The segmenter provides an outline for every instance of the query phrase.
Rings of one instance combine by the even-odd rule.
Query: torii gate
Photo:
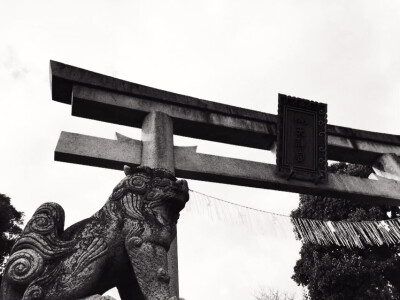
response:
[[[379,181],[335,174],[327,174],[327,180],[318,184],[293,178],[289,180],[276,175],[276,165],[197,153],[195,147],[174,147],[173,134],[189,137],[272,151],[275,151],[277,136],[277,116],[269,114],[181,95],[129,82],[57,62],[50,61],[52,100],[72,105],[72,115],[123,125],[142,128],[142,142],[117,135],[117,140],[113,140],[83,135],[75,133],[62,132],[55,151],[55,160],[60,161],[120,170],[126,165],[145,165],[151,167],[166,168],[183,178],[300,193],[348,198],[353,200],[400,206],[400,185],[396,181],[400,180],[400,136],[359,130],[337,126],[327,125],[327,159],[372,165]],[[177,243],[175,239],[169,251],[169,270],[171,277],[170,287],[172,295],[179,295],[178,276]]]

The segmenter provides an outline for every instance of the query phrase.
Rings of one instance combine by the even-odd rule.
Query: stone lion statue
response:
[[[172,299],[169,290],[169,276],[167,272],[167,253],[171,243],[176,235],[176,225],[180,212],[189,198],[187,182],[183,180],[177,180],[169,171],[162,169],[152,169],[145,167],[131,168],[124,166],[126,177],[116,186],[105,205],[91,217],[81,221],[64,230],[64,212],[61,206],[55,203],[45,203],[38,208],[26,226],[22,235],[13,247],[11,255],[5,268],[1,294],[1,300],[42,299],[48,300],[71,299],[83,299],[96,294],[101,294],[116,286],[122,300],[130,299],[147,300],[161,300]]]

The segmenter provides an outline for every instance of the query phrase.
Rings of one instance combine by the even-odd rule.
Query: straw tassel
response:
[[[400,218],[375,221],[362,221],[358,222],[342,221],[327,221],[302,218],[294,218],[284,215],[252,208],[207,195],[196,191],[190,190],[192,196],[191,199],[187,204],[187,211],[200,213],[214,220],[219,220],[227,223],[245,225],[249,230],[256,231],[262,231],[268,234],[293,235],[293,227],[294,225],[295,231],[303,242],[324,245],[334,245],[352,248],[364,248],[368,246],[394,245],[400,243]]]

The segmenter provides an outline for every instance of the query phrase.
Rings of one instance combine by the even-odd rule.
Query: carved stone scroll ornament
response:
[[[114,189],[106,204],[94,215],[73,225],[64,231],[64,212],[61,206],[55,203],[46,203],[40,206],[26,226],[22,235],[13,248],[5,269],[2,285],[1,300],[19,300],[42,299],[46,300],[73,299],[80,299],[103,293],[113,287],[117,287],[122,300],[132,299],[145,300],[161,300],[176,299],[169,294],[169,278],[167,270],[167,253],[171,243],[176,235],[175,226],[179,217],[179,213],[184,207],[189,198],[187,182],[183,180],[178,180],[168,171],[161,169],[152,169],[145,167],[130,168],[124,167],[126,176]]]

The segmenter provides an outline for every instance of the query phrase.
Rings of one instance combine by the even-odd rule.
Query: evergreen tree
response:
[[[396,245],[386,246],[369,246],[363,249],[340,247],[334,245],[326,246],[304,243],[300,253],[301,257],[295,265],[293,278],[295,282],[308,288],[310,299],[342,300],[353,299],[400,299],[400,262],[399,253],[400,247]],[[298,209],[294,210],[291,215],[293,217],[336,221],[343,220],[351,221],[378,220],[388,219],[388,212],[391,212],[391,217],[396,217],[396,208],[385,206],[378,206],[357,204],[349,200],[318,196],[300,195],[300,203]],[[370,167],[340,163],[329,166],[330,172],[366,178],[372,172]]]
[[[2,274],[4,270],[5,263],[11,250],[11,249],[22,230],[20,226],[22,225],[23,219],[23,213],[16,210],[14,206],[10,203],[10,198],[3,194],[0,194],[0,286],[1,284]]]

